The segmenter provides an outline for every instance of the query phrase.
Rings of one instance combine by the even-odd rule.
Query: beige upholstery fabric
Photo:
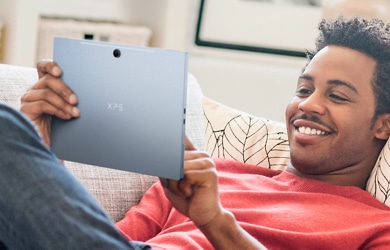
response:
[[[138,203],[143,194],[158,178],[149,176],[82,164],[70,162],[65,162],[66,167],[85,185],[107,211],[114,221],[116,221],[123,217],[126,211],[132,206]],[[18,109],[20,106],[20,98],[27,89],[37,81],[37,73],[34,68],[22,67],[3,64],[0,64],[0,100]],[[188,74],[187,111],[186,132],[196,146],[201,149],[205,148],[203,136],[204,132],[202,102],[203,94],[194,76]]]
[[[0,100],[5,102],[17,109],[19,109],[20,105],[20,99],[23,93],[25,93],[28,88],[36,81],[37,77],[37,73],[36,69],[27,67],[13,66],[12,65],[0,64]]]
[[[72,162],[65,162],[65,166],[81,181],[98,201],[104,208],[114,221],[120,220],[129,209],[131,207],[137,204],[142,197],[144,193],[157,179],[156,177],[128,172],[112,169],[83,164]]]

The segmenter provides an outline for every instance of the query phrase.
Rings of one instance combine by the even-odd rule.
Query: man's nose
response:
[[[319,114],[321,115],[325,113],[326,107],[326,101],[324,97],[318,92],[315,91],[309,96],[301,101],[298,106],[299,110],[300,110],[306,113],[314,113]]]

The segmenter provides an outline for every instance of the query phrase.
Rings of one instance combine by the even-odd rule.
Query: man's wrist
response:
[[[233,214],[229,211],[225,209],[222,209],[220,213],[215,216],[210,222],[204,225],[197,225],[200,230],[204,233],[211,234],[215,232],[215,231],[219,231],[223,229],[227,226],[230,227],[234,227],[235,223],[236,225],[236,220]]]

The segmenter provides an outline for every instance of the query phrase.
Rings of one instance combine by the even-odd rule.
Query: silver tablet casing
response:
[[[79,99],[78,106],[82,115],[78,118],[66,121],[53,117],[51,132],[51,148],[60,159],[128,171],[172,179],[181,179],[183,175],[187,81],[187,53],[180,51],[124,45],[93,41],[64,38],[54,38],[54,61],[63,69],[62,80],[75,92]]]

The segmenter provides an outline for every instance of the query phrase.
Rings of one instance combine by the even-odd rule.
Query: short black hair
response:
[[[325,19],[320,22],[318,28],[320,33],[317,38],[315,50],[306,52],[309,62],[320,50],[329,45],[334,45],[349,48],[363,53],[373,58],[377,63],[373,78],[372,84],[375,97],[376,105],[374,119],[382,114],[390,113],[390,24],[385,24],[382,20],[376,19],[365,19],[356,17],[348,19],[340,15],[337,19]]]

